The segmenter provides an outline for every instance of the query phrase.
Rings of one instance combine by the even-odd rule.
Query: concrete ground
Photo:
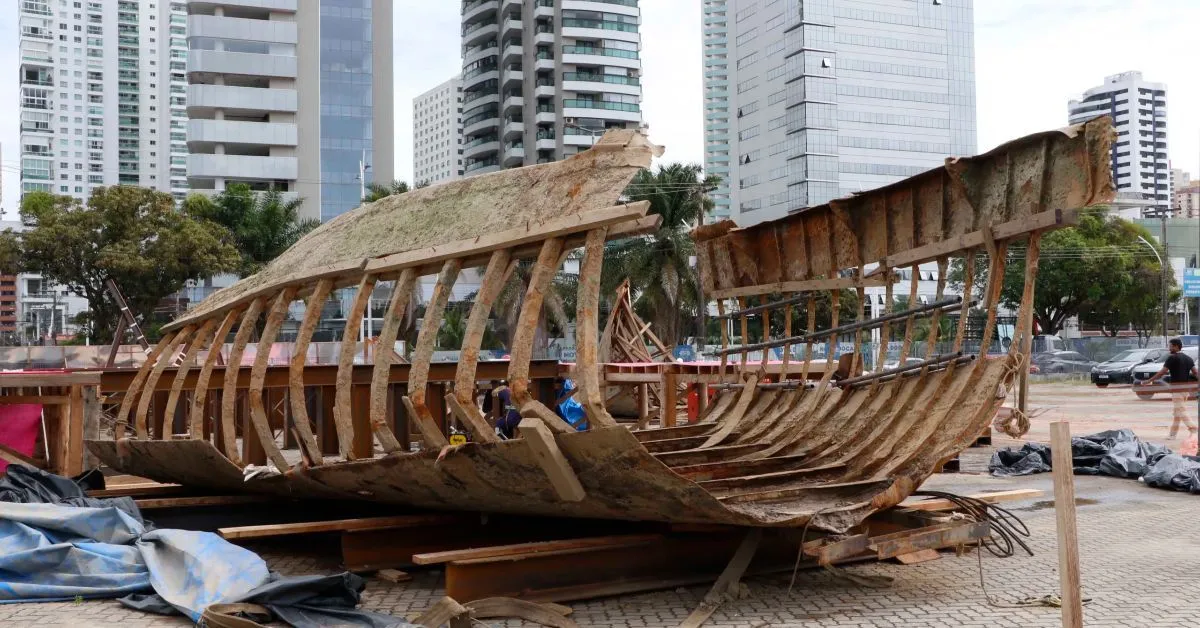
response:
[[[929,627],[1048,627],[1061,625],[1058,609],[1016,605],[1020,600],[1056,594],[1059,588],[1052,483],[1049,474],[1010,479],[990,478],[985,471],[990,449],[973,449],[963,454],[964,473],[936,475],[925,488],[963,493],[1034,487],[1046,491],[1046,497],[1007,504],[1030,526],[1033,554],[1000,559],[987,554],[945,555],[938,560],[911,566],[871,562],[830,571],[800,571],[789,594],[789,574],[748,578],[743,598],[724,604],[704,626],[718,628],[782,626]],[[1200,543],[1195,522],[1200,518],[1200,497],[1150,488],[1131,480],[1077,476],[1076,485],[1083,584],[1086,598],[1085,625],[1107,627],[1200,626],[1200,596],[1196,595],[1195,565],[1200,564]],[[1080,384],[1035,384],[1031,391],[1031,403],[1051,409],[1035,420],[1030,439],[1048,440],[1048,420],[1070,419],[1075,435],[1128,426],[1153,442],[1163,442],[1171,417],[1171,403],[1138,401],[1129,389],[1100,390]],[[701,586],[570,604],[579,626],[634,628],[678,625],[698,603],[707,589]],[[127,610],[110,600],[78,603],[0,605],[0,626],[120,626],[124,628],[188,625],[183,619],[158,617]],[[440,571],[415,572],[414,581],[397,585],[370,579],[362,606],[401,617],[414,617],[443,595]],[[338,569],[330,554],[287,552],[257,547],[275,570],[288,574],[330,573]],[[890,577],[888,586],[870,589],[844,577],[843,573]],[[520,622],[478,621],[479,626],[522,626]],[[998,447],[1015,443],[997,438]]]

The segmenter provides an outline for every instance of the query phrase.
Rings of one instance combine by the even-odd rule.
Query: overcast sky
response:
[[[1066,125],[1067,100],[1100,83],[1106,75],[1140,69],[1147,79],[1168,85],[1169,154],[1174,167],[1188,170],[1194,178],[1200,178],[1200,0],[975,0],[979,151],[1025,134]],[[642,0],[644,119],[649,124],[652,140],[667,147],[665,160],[699,162],[703,159],[701,16],[701,0]],[[411,112],[413,98],[459,72],[459,2],[451,0],[396,0],[395,48],[396,160],[398,178],[412,179]],[[14,115],[0,115],[4,210],[15,212],[19,191],[19,157],[17,65],[18,50],[15,3],[6,3],[0,18],[0,69],[0,86]]]

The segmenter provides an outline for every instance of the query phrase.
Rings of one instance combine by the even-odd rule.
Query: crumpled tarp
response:
[[[23,465],[11,465],[0,483],[0,603],[125,597],[120,601],[128,606],[157,613],[182,613],[196,623],[210,604],[246,602],[266,606],[277,619],[298,627],[337,625],[381,628],[411,625],[399,619],[355,609],[366,581],[353,574],[291,578],[272,573],[260,557],[209,532],[155,529],[144,520],[130,498],[103,500],[88,498],[75,482]]]
[[[1193,494],[1200,494],[1200,458],[1192,456],[1184,456],[1176,454],[1170,454],[1162,457],[1152,465],[1143,478],[1144,483],[1153,487],[1189,492]]]
[[[1167,447],[1140,441],[1130,429],[1104,431],[1090,435],[1072,438],[1072,453],[1073,473],[1079,475],[1102,475],[1130,479],[1147,478],[1146,484],[1163,488],[1172,488],[1169,476],[1164,480],[1152,484],[1148,474],[1166,457],[1184,458],[1173,454]],[[1045,444],[1029,442],[1018,448],[1006,448],[995,452],[989,464],[989,470],[993,476],[1002,477],[1020,476],[1051,471],[1052,467],[1051,448]],[[1195,492],[1200,492],[1200,477]],[[1159,474],[1169,471],[1164,467]]]

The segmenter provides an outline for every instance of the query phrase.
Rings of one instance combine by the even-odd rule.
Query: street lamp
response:
[[[574,124],[564,122],[564,128],[572,128],[581,131],[590,135],[592,139],[592,145],[595,145],[597,138],[603,135],[608,129],[591,129]]]
[[[1167,296],[1166,267],[1162,257],[1154,246],[1147,240],[1143,236],[1139,235],[1138,240],[1147,245],[1155,255],[1160,265],[1160,270],[1162,274],[1160,281],[1162,285],[1161,296],[1162,324],[1162,329],[1164,344],[1166,347],[1167,337]]]

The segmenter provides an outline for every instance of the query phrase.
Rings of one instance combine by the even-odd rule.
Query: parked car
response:
[[[1141,364],[1134,367],[1131,372],[1135,385],[1147,380],[1163,368],[1167,353],[1163,349],[1164,353],[1161,358],[1155,361]],[[1149,386],[1145,389],[1134,388],[1138,398],[1145,400],[1152,398],[1156,392],[1165,392],[1157,387],[1171,383],[1169,374],[1156,381],[1154,385]],[[1198,346],[1183,347],[1182,352],[1196,361],[1198,353]]]
[[[1148,348],[1125,351],[1097,365],[1091,369],[1090,381],[1099,387],[1105,387],[1111,384],[1133,384],[1133,369],[1142,364],[1161,362],[1166,358],[1167,350],[1159,348]]]
[[[1034,354],[1031,361],[1039,367],[1039,373],[1046,374],[1084,373],[1090,371],[1097,363],[1077,352],[1071,351],[1054,351]]]

